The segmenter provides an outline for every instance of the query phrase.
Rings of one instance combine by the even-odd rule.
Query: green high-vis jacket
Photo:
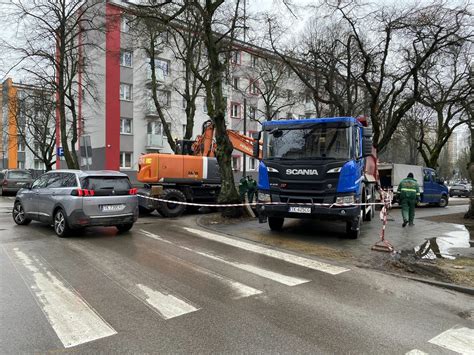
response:
[[[420,196],[419,186],[416,180],[412,178],[404,178],[400,183],[398,187],[397,193],[399,194],[400,198],[400,200],[407,199],[411,199],[415,200],[416,198]]]

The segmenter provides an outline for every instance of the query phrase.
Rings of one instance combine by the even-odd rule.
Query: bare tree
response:
[[[423,122],[419,125],[420,133],[418,149],[422,156],[425,163],[428,167],[436,168],[442,150],[456,128],[467,123],[469,117],[465,109],[465,103],[473,100],[474,91],[469,81],[469,73],[470,57],[472,45],[465,42],[465,46],[455,49],[435,58],[436,62],[431,63],[420,71],[419,84],[420,95],[417,100],[423,105],[431,110],[433,121]],[[427,127],[434,132],[433,138],[426,133]]]
[[[23,31],[21,43],[3,43],[4,47],[14,52],[20,57],[16,66],[31,77],[46,84],[49,90],[56,93],[56,106],[59,123],[59,132],[66,162],[69,168],[79,168],[79,163],[76,151],[76,146],[78,139],[78,126],[82,124],[82,117],[78,117],[77,102],[82,91],[94,96],[94,86],[87,74],[88,62],[83,52],[86,48],[94,45],[88,38],[88,34],[92,31],[102,28],[102,24],[98,20],[100,0],[83,1],[79,0],[33,0],[29,1],[11,0],[12,17]]]
[[[324,22],[329,17],[332,24],[325,27],[314,25],[307,33],[297,47],[290,47],[284,51],[280,51],[281,41],[274,19],[269,21],[269,31],[271,43],[274,50],[295,72],[311,92],[315,100],[334,108],[329,113],[359,115],[365,109],[371,120],[374,132],[374,144],[380,152],[387,146],[400,121],[413,106],[419,95],[419,81],[420,71],[435,55],[448,49],[459,45],[472,37],[472,28],[468,25],[472,17],[466,6],[448,7],[442,2],[434,2],[430,5],[400,8],[385,6],[371,7],[352,0],[342,1],[328,1],[314,10],[323,15],[316,16],[316,22]],[[297,67],[294,57],[309,65]]]
[[[258,103],[255,107],[255,112],[260,112],[266,121],[272,121],[283,109],[291,107],[297,104],[298,94],[289,89],[285,89],[285,84],[288,79],[289,68],[282,61],[277,59],[260,57],[255,59],[254,73],[247,78],[250,84],[244,91],[257,96],[258,101],[263,100],[263,109],[258,108]]]
[[[170,33],[172,37],[173,44],[171,47],[175,55],[176,59],[182,63],[183,82],[175,86],[175,90],[183,99],[185,103],[186,123],[186,127],[184,139],[188,140],[193,137],[194,120],[197,108],[196,102],[200,94],[202,94],[203,84],[194,73],[197,70],[202,78],[207,78],[208,64],[204,57],[204,45],[203,40],[198,31],[201,24],[194,22],[199,18],[192,13],[193,9],[189,8],[181,14],[180,22],[175,21],[170,24],[171,29]],[[205,101],[204,105],[208,105]]]
[[[136,20],[134,23],[135,27],[136,42],[141,43],[141,49],[143,49],[149,59],[149,70],[150,80],[149,82],[151,97],[153,104],[162,126],[164,134],[166,135],[168,143],[174,152],[176,149],[176,143],[172,134],[171,128],[168,124],[169,118],[167,119],[166,109],[169,104],[167,94],[170,88],[165,85],[162,81],[164,77],[160,77],[161,74],[170,70],[168,64],[165,69],[156,62],[159,55],[168,44],[168,28],[160,22],[142,13],[147,10],[143,9],[135,12]]]
[[[240,201],[240,197],[236,189],[231,164],[231,159],[233,147],[227,134],[226,119],[227,104],[223,92],[223,79],[232,51],[234,38],[236,38],[240,7],[240,0],[236,0],[233,8],[227,14],[223,6],[225,0],[207,0],[204,5],[200,0],[189,2],[196,11],[197,18],[201,21],[202,25],[200,32],[206,49],[209,69],[209,73],[205,78],[196,70],[194,74],[202,81],[206,95],[208,113],[215,126],[216,134],[216,155],[219,165],[222,182],[219,203],[231,203]],[[239,211],[235,209],[228,212]]]
[[[56,141],[55,120],[55,111],[56,105],[54,99],[54,94],[47,88],[36,86],[22,90],[18,102],[18,111],[14,114],[18,131],[18,135],[28,149],[34,156],[38,160],[42,162],[47,170],[50,171],[55,163],[55,145]]]
[[[240,0],[236,0],[228,4],[224,4],[224,0],[208,0],[204,2],[197,0],[188,0],[178,3],[171,1],[165,1],[158,3],[150,0],[138,8],[148,10],[148,17],[158,20],[163,24],[170,25],[175,20],[179,21],[182,13],[191,14],[194,18],[193,22],[195,34],[201,37],[206,58],[208,69],[205,76],[200,68],[191,63],[193,73],[203,85],[203,89],[206,95],[206,102],[208,114],[215,126],[216,146],[216,157],[219,164],[221,179],[221,189],[218,201],[224,203],[240,202],[240,198],[236,189],[231,164],[231,156],[233,147],[227,134],[226,119],[227,104],[223,92],[223,80],[232,52],[234,41],[241,27],[240,8]],[[185,25],[180,29],[186,31]],[[179,31],[178,27],[173,29]]]

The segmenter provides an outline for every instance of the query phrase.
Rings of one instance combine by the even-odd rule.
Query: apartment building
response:
[[[79,101],[80,109],[84,124],[82,130],[82,135],[89,136],[92,146],[92,163],[90,167],[94,169],[114,169],[129,172],[132,177],[138,168],[138,162],[140,155],[151,152],[172,153],[171,149],[152,100],[149,87],[150,79],[150,59],[139,45],[139,41],[133,33],[133,22],[127,11],[127,3],[119,1],[106,1],[104,5],[106,32],[94,34],[96,41],[102,49],[96,48],[85,49],[91,77],[95,78],[97,95],[93,97],[83,95]],[[259,87],[265,84],[257,79],[260,77],[258,62],[271,56],[271,53],[245,43],[236,41],[225,88],[225,95],[227,99],[227,128],[244,132],[244,102],[247,109],[246,134],[258,131],[260,123],[265,119],[266,108]],[[182,139],[186,130],[185,102],[180,94],[184,87],[184,75],[183,62],[176,58],[170,40],[155,58],[156,72],[159,83],[159,96],[173,139]],[[294,119],[312,116],[315,108],[309,100],[304,100],[303,85],[292,72],[288,70],[278,84],[279,96],[274,102],[274,111],[271,119],[290,118]],[[201,132],[202,125],[208,118],[204,92],[196,98],[196,111],[193,130],[193,138]],[[243,159],[247,159],[246,166],[248,171],[257,170],[259,166],[255,160],[234,151],[232,159],[234,170],[239,171],[243,168]]]

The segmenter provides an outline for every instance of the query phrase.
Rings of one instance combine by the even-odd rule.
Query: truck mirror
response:
[[[253,156],[257,158],[259,157],[260,151],[260,143],[259,143],[261,136],[261,132],[257,132],[259,133],[253,133],[252,136],[254,140],[253,145]]]
[[[365,157],[370,156],[372,153],[373,144],[372,135],[373,135],[372,128],[367,127],[363,127],[362,130],[362,156]]]

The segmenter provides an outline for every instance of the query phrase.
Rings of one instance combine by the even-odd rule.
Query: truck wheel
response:
[[[184,212],[187,206],[180,204],[170,202],[166,203],[164,202],[160,202],[157,210],[162,216],[172,218],[181,216]],[[184,194],[180,191],[175,189],[165,189],[159,198],[166,200],[181,202],[186,202],[186,198]]]
[[[356,224],[358,224],[358,228],[357,230],[353,230],[352,227],[354,222],[350,221],[346,222],[346,232],[347,238],[352,239],[357,239],[360,235],[360,228],[361,222],[360,218],[358,218]]]
[[[268,217],[268,222],[269,226],[272,231],[279,231],[281,230],[284,223],[284,218],[280,217]]]
[[[440,207],[446,207],[448,204],[448,200],[446,196],[444,194],[440,199],[437,205]]]

